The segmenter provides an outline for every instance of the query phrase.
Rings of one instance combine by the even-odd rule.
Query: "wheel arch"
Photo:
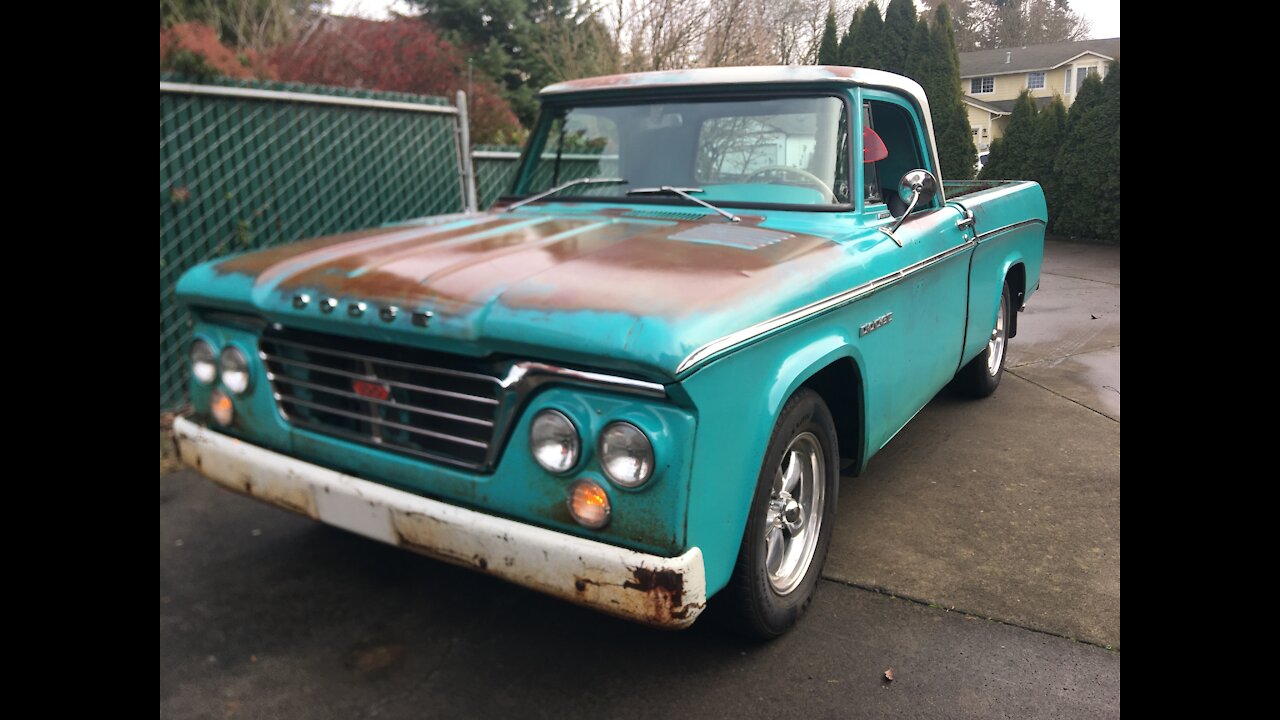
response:
[[[825,402],[834,420],[840,452],[842,469],[847,466],[854,468],[854,474],[859,474],[863,470],[866,453],[863,431],[865,424],[865,413],[862,371],[852,356],[843,356],[835,359],[808,377],[800,386],[813,389]]]
[[[1019,258],[1011,263],[1006,269],[1005,282],[1009,284],[1012,307],[1010,315],[1011,319],[1008,337],[1012,338],[1017,336],[1019,309],[1024,305],[1026,297],[1026,279],[1027,273],[1025,263]]]
[[[855,346],[845,338],[839,338],[839,345],[831,346],[834,338],[828,337],[793,354],[785,365],[792,365],[791,372],[782,375],[769,392],[770,428],[777,423],[782,408],[790,397],[802,387],[809,387],[819,394],[832,414],[836,427],[842,467],[850,460],[855,474],[861,473],[868,455],[865,434],[865,400],[862,359]]]

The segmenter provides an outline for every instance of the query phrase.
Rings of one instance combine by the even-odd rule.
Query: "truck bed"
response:
[[[1010,180],[982,180],[960,181],[948,181],[944,180],[942,184],[947,198],[953,199],[1006,185],[1016,184],[1024,181]]]

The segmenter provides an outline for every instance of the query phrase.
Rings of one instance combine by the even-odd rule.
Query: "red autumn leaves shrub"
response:
[[[220,76],[264,79],[441,96],[452,101],[457,90],[467,90],[466,56],[423,20],[406,18],[383,21],[327,16],[292,42],[274,48],[260,57],[250,50],[238,51],[223,44],[212,26],[194,22],[177,24],[160,30],[160,69],[205,79]],[[473,144],[518,142],[522,132],[518,120],[492,80],[478,71],[474,75],[468,104]]]
[[[160,29],[160,70],[173,71],[201,78],[224,76],[241,78],[269,76],[269,70],[261,66],[259,59],[252,50],[237,51],[222,44],[215,29],[208,25],[197,22],[187,22]]]
[[[270,61],[278,80],[442,96],[452,100],[456,91],[467,89],[465,56],[424,21],[409,18],[381,21],[341,17],[328,17],[313,31],[303,34],[302,39],[277,48],[270,54]],[[474,76],[469,105],[473,143],[486,143],[519,130],[519,122],[491,80],[478,73]]]

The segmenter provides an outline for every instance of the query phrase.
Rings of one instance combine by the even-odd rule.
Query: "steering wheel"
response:
[[[799,175],[819,187],[824,194],[824,199],[828,202],[834,202],[834,194],[830,187],[820,178],[808,171],[803,169],[791,166],[772,165],[760,168],[749,175],[743,182],[750,182],[759,176],[771,171],[777,171]]]

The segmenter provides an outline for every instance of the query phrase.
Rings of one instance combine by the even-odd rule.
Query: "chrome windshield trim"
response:
[[[676,369],[676,373],[680,374],[726,351],[759,338],[788,325],[826,312],[869,295],[974,246],[974,240],[967,241],[899,270],[875,279],[854,288],[825,298],[722,337],[701,346],[685,358]]]

